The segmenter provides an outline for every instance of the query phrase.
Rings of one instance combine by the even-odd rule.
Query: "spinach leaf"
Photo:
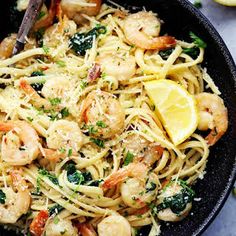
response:
[[[178,215],[186,208],[186,205],[192,201],[195,195],[195,193],[192,189],[188,187],[184,181],[178,180],[178,182],[182,187],[181,192],[173,196],[164,198],[163,202],[157,206],[152,209],[153,213],[158,213],[158,212],[167,208],[169,208],[173,211],[172,212]],[[173,182],[172,183],[173,185]]]
[[[0,202],[1,204],[5,204],[6,196],[6,195],[0,188]]]
[[[77,170],[75,165],[71,163],[72,164],[68,164],[66,168],[67,172],[67,178],[69,182],[74,184],[79,185],[83,182],[84,182],[84,178],[83,174],[79,171]]]
[[[201,0],[195,0],[193,4],[195,7],[199,9],[200,8],[202,8],[202,4]]]
[[[94,38],[96,38],[101,34],[105,34],[106,32],[106,28],[107,27],[98,25],[90,31],[86,33],[77,33],[72,36],[69,42],[69,46],[78,54],[84,56],[87,50],[91,48],[92,48],[92,46]]]
[[[161,56],[163,60],[167,60],[174,50],[174,48],[169,48],[171,49],[163,50],[159,51],[159,55]]]
[[[183,52],[186,54],[187,54],[193,58],[196,59],[198,56],[200,51],[198,47],[194,47],[190,48],[183,48]]]
[[[157,186],[156,185],[154,182],[149,182],[151,183],[147,186],[146,187],[146,193],[147,193],[156,189]]]
[[[62,205],[56,204],[54,206],[49,208],[48,211],[49,209],[49,213],[50,217],[51,215],[60,213],[64,208],[65,207],[60,206]]]
[[[39,169],[39,171],[38,171],[40,175],[45,176],[54,184],[56,185],[60,185],[59,184],[58,180],[56,176],[51,174],[45,169]]]
[[[45,74],[41,71],[36,71],[32,72],[31,76],[33,77],[36,76],[44,76]]]

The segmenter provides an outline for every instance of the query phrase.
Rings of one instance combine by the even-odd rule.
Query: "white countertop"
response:
[[[216,3],[212,0],[202,0],[203,7],[200,9],[204,15],[208,18],[218,31],[224,40],[230,51],[236,63],[236,7],[225,7],[220,5]],[[215,220],[206,231],[202,236],[236,236],[236,199],[231,193],[225,205]],[[191,0],[192,3],[195,0]]]

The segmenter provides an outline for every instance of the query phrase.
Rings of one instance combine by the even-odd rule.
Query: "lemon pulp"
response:
[[[155,110],[169,136],[174,144],[177,146],[191,136],[196,129],[198,124],[198,114],[197,110],[196,101],[194,97],[185,89],[174,81],[164,79],[162,80],[155,80],[144,83],[147,93],[150,98],[154,104],[156,109]]]

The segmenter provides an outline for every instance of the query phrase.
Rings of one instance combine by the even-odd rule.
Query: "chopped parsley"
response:
[[[33,121],[33,118],[31,117],[27,117],[27,120],[31,122]]]
[[[68,108],[64,107],[66,108],[63,108],[60,112],[60,113],[63,119],[64,118],[66,117],[69,116],[69,112]]]
[[[191,38],[193,41],[193,42],[197,47],[202,48],[206,48],[207,46],[207,44],[200,38],[195,34],[192,32],[189,33],[189,34]]]
[[[66,152],[66,149],[62,147],[59,149],[59,152],[64,153]]]
[[[60,220],[58,217],[55,217],[53,220],[54,225],[55,224],[58,224]]]
[[[68,157],[72,156],[72,150],[71,147],[68,151]]]
[[[103,121],[97,121],[96,125],[99,127],[104,128],[108,127],[107,126]]]
[[[61,99],[59,98],[51,98],[53,99],[49,99],[49,103],[50,102],[52,106],[55,106],[61,103]]]
[[[43,44],[42,48],[46,55],[47,54],[48,54],[50,50],[49,47],[48,47],[44,45]]]
[[[95,127],[92,125],[90,125],[89,124],[88,129],[89,134],[93,134],[98,132],[97,128],[96,130]]]
[[[102,148],[104,148],[105,147],[104,142],[104,140],[94,138],[90,138],[90,141],[94,143],[98,146]]]
[[[1,204],[5,204],[6,196],[6,195],[0,188],[0,202]]]
[[[88,82],[84,80],[82,80],[80,84],[80,88],[83,90],[84,89],[88,86]]]
[[[130,152],[128,150],[128,154],[127,152],[124,162],[124,166],[126,166],[132,162],[133,162],[134,155]]]
[[[62,67],[66,67],[66,63],[64,61],[60,60],[58,61],[56,61],[56,63],[58,66],[64,68]]]

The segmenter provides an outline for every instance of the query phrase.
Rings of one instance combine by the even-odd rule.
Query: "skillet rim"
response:
[[[236,63],[233,58],[232,55],[223,39],[219,33],[207,17],[189,1],[187,0],[176,0],[178,3],[180,5],[184,8],[189,11],[189,15],[190,13],[194,18],[199,20],[199,24],[203,26],[208,33],[209,33],[219,47],[219,50],[225,59],[227,65],[234,81],[234,86],[236,83]],[[231,175],[230,176],[224,190],[220,196],[210,215],[208,215],[207,219],[206,217],[203,223],[199,225],[197,230],[194,233],[195,236],[198,236],[202,235],[215,219],[220,212],[224,205],[233,187],[236,180],[236,158],[235,156],[235,161],[233,166],[232,167]],[[236,89],[233,90],[236,92]]]
[[[187,0],[175,0],[183,9],[188,10],[190,15],[192,15],[194,19],[199,21],[199,25],[201,25],[204,29],[214,40],[217,46],[220,53],[224,58],[228,68],[230,72],[230,76],[233,80],[234,84],[234,90],[236,93],[236,66],[233,58],[229,50],[224,41],[216,29],[210,21],[199,9],[195,8],[193,4]],[[217,202],[210,213],[207,218],[205,218],[202,224],[198,225],[197,230],[192,234],[196,236],[200,236],[210,225],[212,223],[223,207],[228,197],[236,179],[236,157],[234,163],[231,169],[231,173],[229,177],[227,182],[225,182],[225,186],[224,190],[219,197]],[[7,231],[4,231],[1,227],[0,235],[4,235]],[[149,3],[144,2],[144,6]],[[168,0],[167,3],[168,5]]]

